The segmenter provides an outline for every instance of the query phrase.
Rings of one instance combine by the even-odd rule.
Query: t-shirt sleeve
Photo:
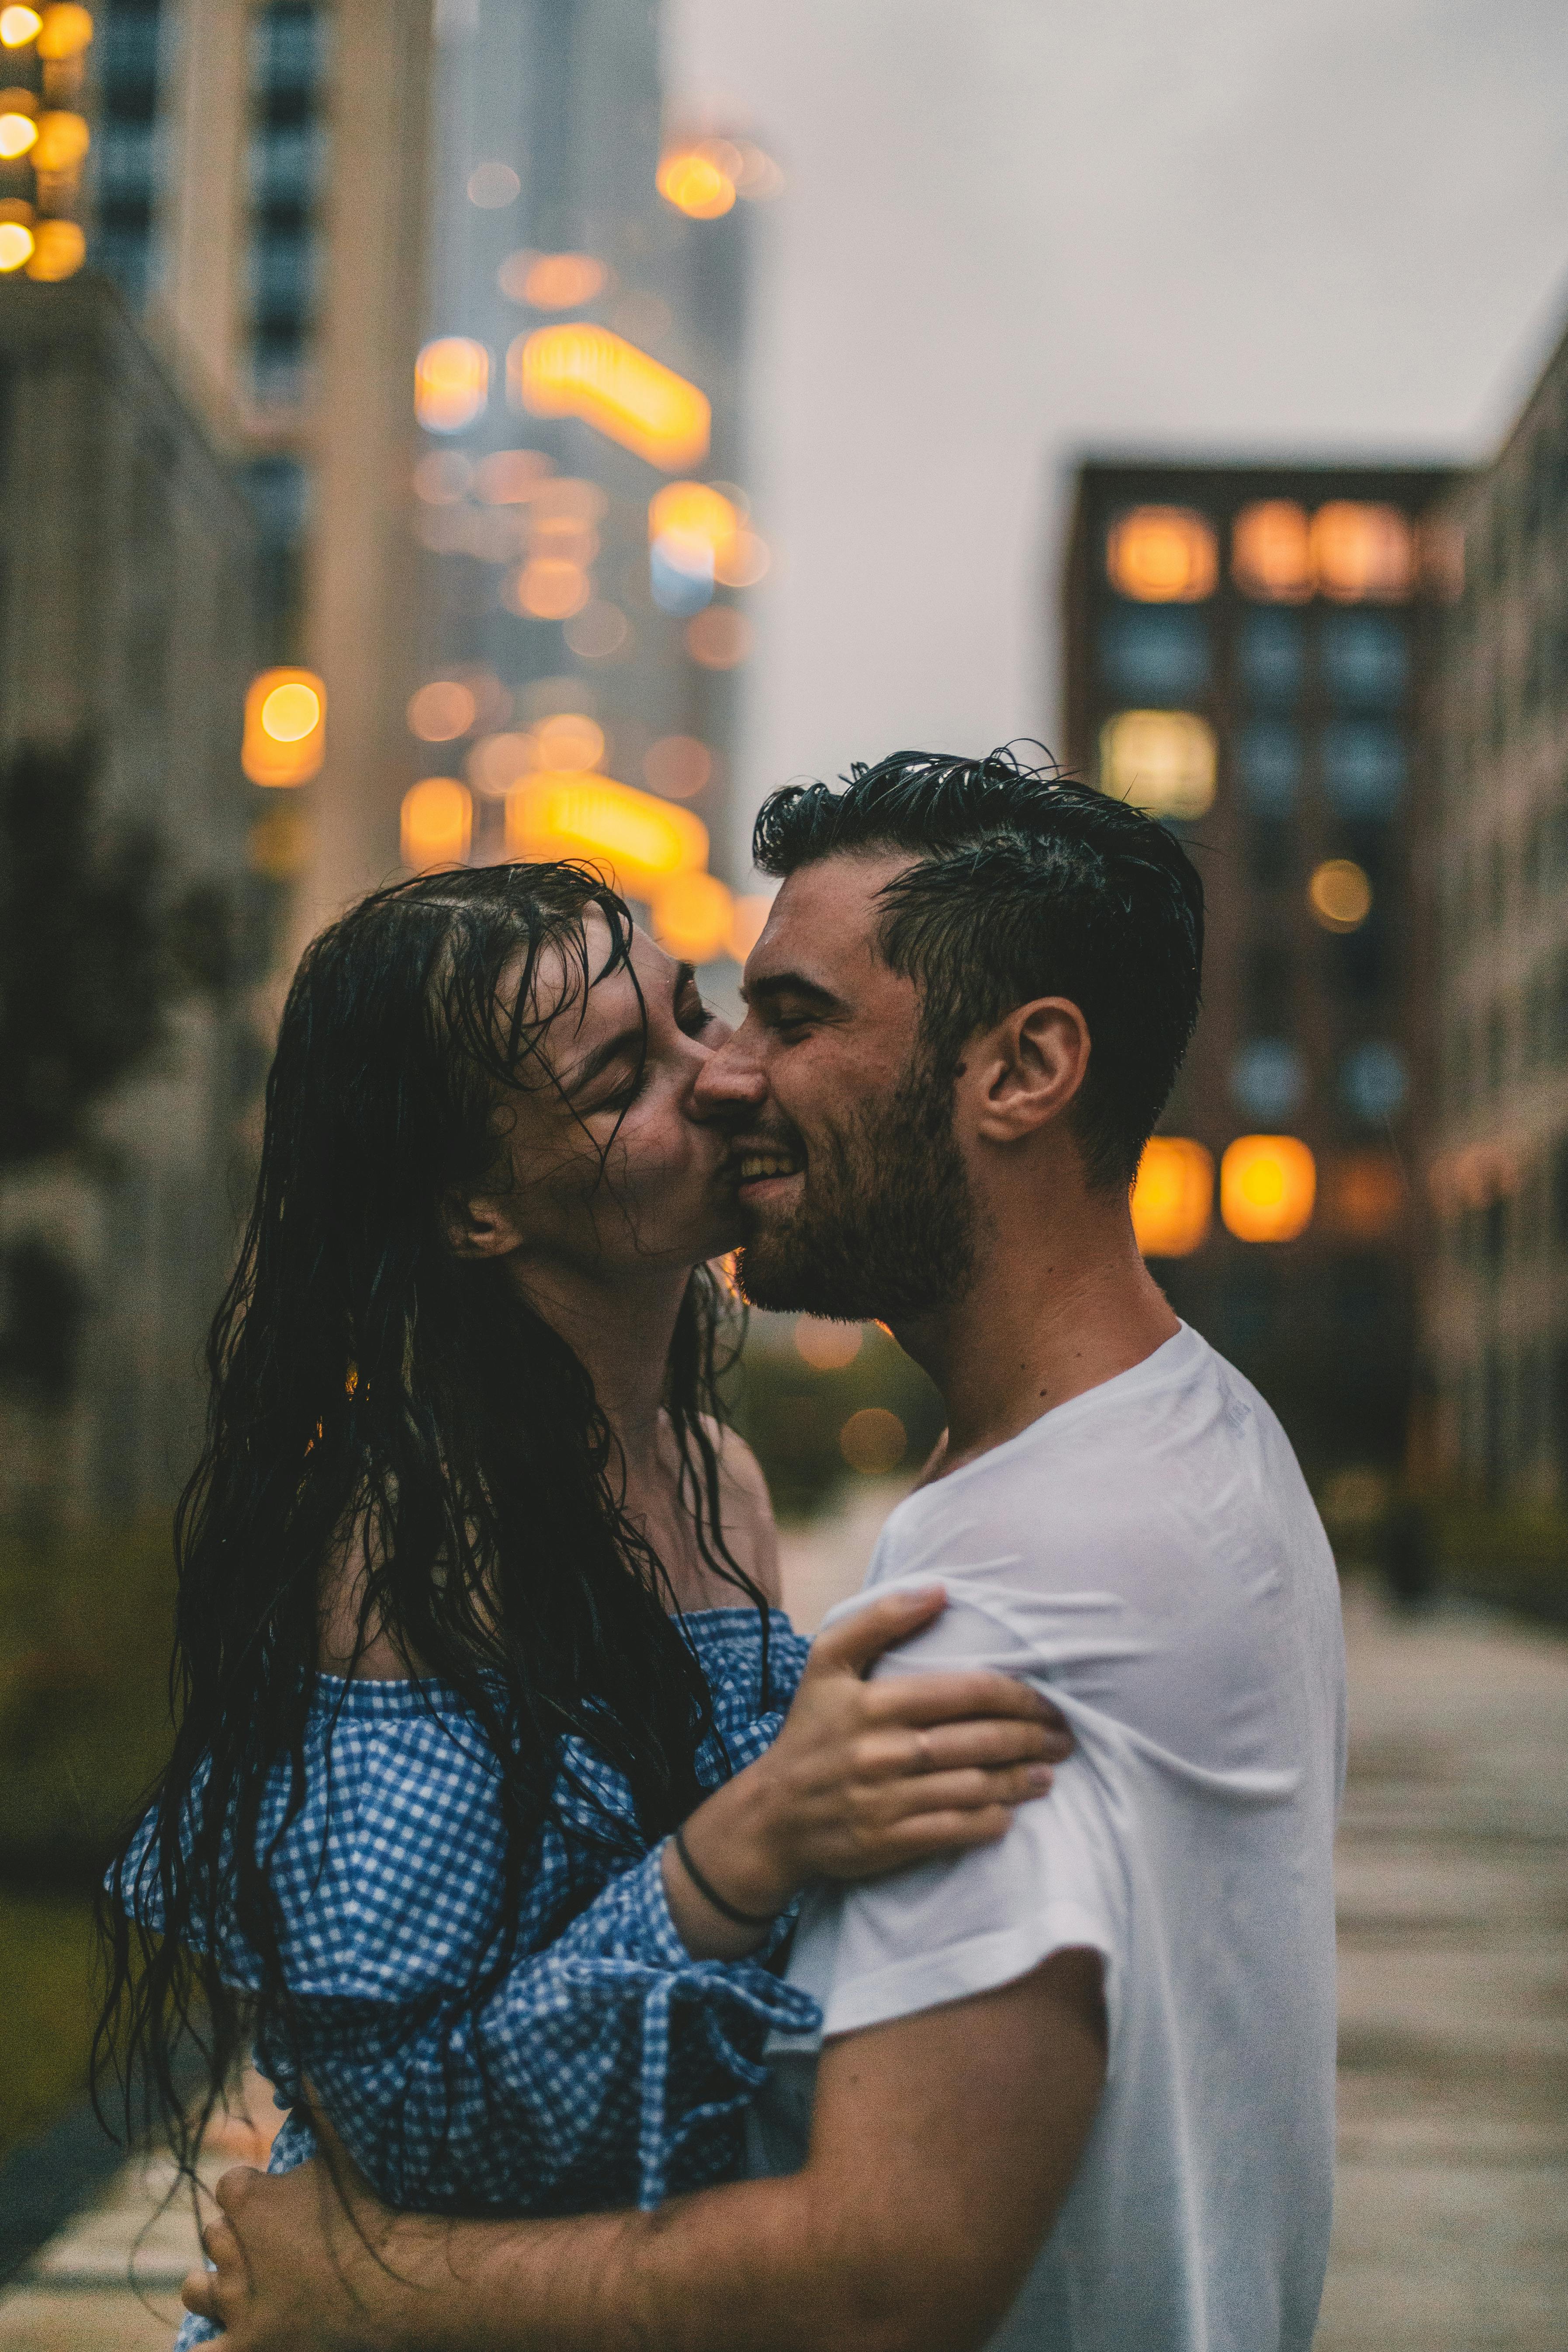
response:
[[[1114,1748],[1092,1726],[1079,1720],[1069,1700],[1077,1745],[1046,1796],[1020,1806],[1000,1842],[855,1888],[818,1887],[806,1898],[791,1966],[791,1981],[812,1994],[823,2009],[825,2038],[983,1993],[1029,1973],[1058,1950],[1089,1948],[1102,1955],[1113,2038],[1120,1958],[1125,1948],[1126,1878],[1119,1820],[1119,1776]],[[950,1606],[930,1633],[905,1646],[879,1670],[893,1673],[980,1664],[1015,1673],[1049,1690],[1049,1658],[992,1615],[958,1599],[950,1586]]]

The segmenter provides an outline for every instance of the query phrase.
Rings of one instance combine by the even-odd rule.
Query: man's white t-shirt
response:
[[[865,1589],[944,1582],[951,1603],[935,1626],[883,1664],[896,1673],[962,1661],[1018,1673],[1048,1692],[1071,1722],[1077,1744],[1047,1796],[1023,1807],[999,1844],[859,1888],[814,1892],[802,1917],[788,1976],[820,2000],[831,2037],[1012,1982],[1060,1948],[1092,1948],[1103,1956],[1109,2031],[1109,2078],[1074,2183],[991,2352],[1306,2352],[1313,2334],[1326,2259],[1331,2204],[1335,2024],[1331,1843],[1344,1762],[1343,1649],[1334,1562],[1291,1449],[1268,1405],[1199,1336],[1185,1327],[1147,1359],[905,1500],[886,1523]],[[751,2162],[757,2174],[794,2170],[803,2159],[816,2056],[774,2037],[772,2078],[753,2114]]]

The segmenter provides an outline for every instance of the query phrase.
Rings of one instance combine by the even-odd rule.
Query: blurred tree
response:
[[[37,1159],[82,1140],[84,1114],[153,1050],[163,1034],[172,970],[157,900],[161,861],[155,835],[144,825],[100,828],[94,823],[94,761],[88,747],[79,744],[60,751],[24,746],[13,755],[0,785],[0,1159],[13,1162]]]

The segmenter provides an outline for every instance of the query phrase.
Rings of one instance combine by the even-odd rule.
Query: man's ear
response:
[[[1080,1009],[1068,999],[1046,998],[1016,1008],[985,1037],[977,1041],[964,1056],[978,1083],[974,1105],[974,1132],[984,1139],[1003,1143],[1022,1139],[1058,1118],[1076,1097],[1087,1075],[1090,1051],[1089,1031]]]
[[[446,1202],[442,1220],[448,1245],[460,1259],[485,1259],[507,1255],[518,1246],[521,1237],[506,1202],[490,1195],[477,1195],[465,1198],[454,1194]]]

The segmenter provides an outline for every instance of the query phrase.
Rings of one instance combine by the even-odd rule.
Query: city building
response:
[[[5,797],[5,1113],[0,1149],[0,1517],[25,1526],[132,1518],[163,1506],[194,1458],[202,1342],[233,1255],[230,1200],[240,1117],[258,1077],[243,999],[265,945],[248,900],[238,714],[259,653],[253,520],[233,479],[110,284],[89,270],[59,284],[0,284],[0,769]],[[91,1043],[106,1024],[90,1001],[126,992],[149,1050],[126,1061],[123,1083],[100,1088]]]
[[[423,681],[408,703],[402,856],[409,867],[464,857],[580,856],[607,863],[671,947],[700,962],[747,946],[756,908],[736,909],[724,878],[739,684],[752,636],[745,593],[769,562],[744,490],[743,377],[751,206],[779,184],[773,163],[749,142],[682,134],[666,123],[658,75],[658,12],[638,0],[584,0],[543,8],[486,3],[440,43],[430,335],[420,356],[412,536],[421,550]]]
[[[238,465],[262,532],[269,660],[327,706],[312,764],[271,763],[271,782],[304,785],[257,835],[266,871],[292,884],[291,943],[356,892],[411,864],[572,848],[615,857],[627,890],[661,891],[668,930],[710,950],[732,913],[708,866],[751,624],[737,599],[768,560],[739,488],[747,214],[779,184],[773,163],[748,142],[675,134],[665,122],[658,68],[659,9],[634,0],[107,0],[86,55],[94,136],[85,190],[89,259],[114,275]],[[528,774],[599,775],[602,784],[519,800]]]
[[[1436,859],[1440,932],[1436,982],[1442,1070],[1430,1171],[1436,1229],[1424,1327],[1438,1405],[1434,1466],[1472,1498],[1524,1507],[1568,1499],[1568,574],[1563,555],[1568,518],[1568,339],[1559,344],[1496,460],[1465,484],[1451,509],[1465,548],[1463,595],[1447,620],[1438,698],[1440,807]]]
[[[1187,841],[1205,877],[1208,911],[1204,1009],[1191,1055],[1134,1193],[1139,1238],[1177,1309],[1263,1388],[1315,1475],[1354,1465],[1402,1467],[1408,1450],[1415,1379],[1415,1284],[1426,1231],[1416,1167],[1433,1057],[1434,943],[1426,864],[1418,853],[1436,804],[1428,745],[1443,620],[1457,581],[1454,537],[1440,510],[1454,477],[1439,468],[1107,461],[1084,464],[1078,478],[1065,588],[1067,757],[1077,772],[1157,814]]]

